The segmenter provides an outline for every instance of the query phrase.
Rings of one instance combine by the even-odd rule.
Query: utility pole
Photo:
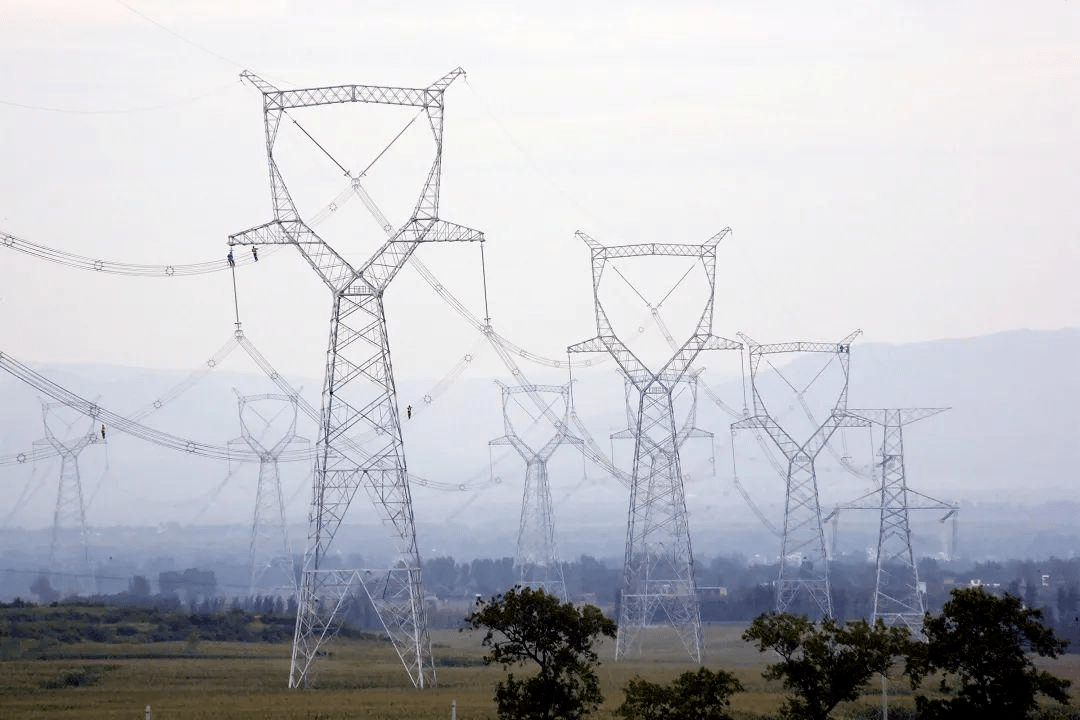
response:
[[[609,352],[633,389],[634,462],[631,481],[626,548],[615,657],[624,658],[638,643],[640,634],[660,612],[677,633],[692,660],[699,663],[703,653],[698,599],[679,454],[680,439],[673,406],[672,392],[691,370],[691,365],[702,350],[738,349],[741,344],[712,334],[715,282],[716,245],[731,231],[726,228],[701,245],[652,243],[605,247],[583,233],[576,233],[590,248],[597,336],[569,347],[568,352]],[[708,297],[692,334],[657,371],[648,368],[615,333],[600,298],[600,283],[605,267],[616,259],[653,256],[688,257],[700,262],[707,280]]]
[[[836,430],[843,427],[866,427],[870,422],[846,413],[850,359],[850,344],[860,332],[856,331],[837,343],[799,342],[760,344],[741,334],[749,355],[752,407],[745,418],[732,424],[732,430],[751,429],[765,431],[788,461],[786,483],[785,512],[776,605],[777,612],[785,612],[802,592],[807,594],[817,606],[822,616],[832,617],[833,612],[828,570],[828,557],[825,544],[815,465],[816,458]],[[759,390],[757,375],[762,359],[769,355],[781,353],[830,353],[839,363],[842,374],[842,387],[829,415],[806,440],[800,443],[775,421],[769,412]]]
[[[435,682],[415,528],[386,323],[384,294],[401,267],[423,242],[483,241],[482,232],[441,220],[438,215],[443,143],[444,92],[464,72],[459,67],[425,88],[344,85],[282,91],[247,71],[241,75],[261,91],[273,213],[272,221],[229,237],[230,245],[286,244],[295,247],[330,290],[333,299],[312,501],[289,678],[289,687],[309,686],[311,667],[325,642],[338,631],[341,609],[353,591],[361,586],[372,603],[415,687],[427,687]],[[354,266],[300,217],[275,158],[274,149],[281,122],[291,109],[346,103],[365,103],[419,108],[434,138],[434,157],[411,216],[396,229],[387,222],[381,224],[388,236],[366,261]],[[327,569],[323,564],[356,493],[363,486],[391,534],[396,557],[384,568]],[[346,172],[354,190],[369,202],[359,175]],[[301,126],[300,130],[342,170],[343,166]]]
[[[515,564],[519,572],[519,585],[535,589],[543,589],[547,594],[568,600],[562,564],[558,553],[554,527],[554,519],[548,473],[548,461],[558,447],[564,444],[581,445],[584,441],[570,434],[567,422],[571,411],[569,386],[532,385],[513,387],[498,383],[502,392],[502,404],[505,436],[490,441],[489,445],[511,445],[526,463],[526,473],[519,527]],[[538,450],[533,450],[514,429],[509,412],[510,402],[516,394],[528,394],[530,399],[538,395],[554,395],[553,403],[561,397],[563,404],[562,420],[555,425],[555,434]]]

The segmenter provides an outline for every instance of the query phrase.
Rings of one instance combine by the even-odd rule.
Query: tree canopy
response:
[[[824,720],[839,702],[858,699],[861,689],[872,676],[886,672],[896,656],[904,652],[907,642],[907,628],[887,628],[880,620],[872,626],[862,619],[841,625],[831,618],[824,618],[817,626],[803,615],[770,612],[757,616],[742,637],[756,643],[760,651],[772,650],[780,655],[781,661],[768,666],[763,675],[766,679],[781,679],[785,688],[793,692],[781,707],[781,717],[802,720]]]
[[[624,689],[625,700],[615,712],[615,716],[630,720],[729,720],[731,716],[727,712],[731,695],[742,690],[743,686],[735,676],[723,670],[713,671],[701,666],[697,671],[688,671],[677,677],[671,685],[663,685],[640,678],[632,679]]]
[[[1042,610],[1024,607],[1020,598],[1009,594],[999,597],[975,587],[955,589],[937,617],[927,614],[924,624],[925,644],[914,645],[908,655],[906,669],[916,690],[928,674],[941,672],[937,688],[946,698],[916,697],[916,706],[923,718],[993,717],[1007,720],[1025,718],[1037,705],[1040,693],[1067,705],[1070,682],[1035,668],[1029,653],[1055,658],[1067,645],[1042,623]]]
[[[505,669],[531,663],[538,667],[537,675],[520,679],[511,672],[496,685],[495,699],[501,720],[577,720],[595,709],[603,700],[595,668],[600,663],[595,647],[603,636],[615,638],[616,624],[593,605],[578,608],[540,590],[518,587],[485,601],[478,598],[475,610],[464,618],[468,628],[487,630],[481,644],[491,650],[484,658],[485,663],[501,663]]]

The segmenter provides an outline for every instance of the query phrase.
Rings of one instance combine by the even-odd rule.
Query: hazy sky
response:
[[[1080,172],[1080,2],[816,2],[532,3],[527,11],[498,2],[211,2],[207,0],[0,0],[0,230],[82,255],[142,263],[183,263],[224,257],[226,235],[271,219],[259,93],[237,79],[245,67],[286,88],[351,83],[423,87],[460,64],[469,74],[447,91],[442,217],[485,230],[489,306],[496,326],[517,343],[553,356],[594,333],[588,254],[572,233],[580,228],[605,243],[702,241],[727,225],[735,232],[720,245],[715,332],[731,337],[739,329],[763,341],[837,338],[860,326],[867,340],[897,342],[1078,325],[1080,242],[1076,197]],[[226,272],[198,278],[132,279],[69,269],[0,249],[0,349],[31,362],[86,361],[179,368],[195,367],[228,338],[233,322],[232,289]],[[260,348],[287,373],[321,376],[330,298],[298,255],[289,250],[239,270],[239,299],[244,327]],[[387,297],[398,374],[440,376],[479,339],[407,268]],[[370,133],[328,108],[302,115],[312,132],[354,171],[379,152],[411,114],[395,114]],[[306,214],[318,212],[345,186],[340,172],[288,126],[296,173],[288,178]],[[420,255],[451,291],[482,315],[480,254],[476,246],[421,247]],[[363,258],[378,241],[377,229],[360,213],[347,251]],[[407,208],[416,197],[389,184],[378,202]]]

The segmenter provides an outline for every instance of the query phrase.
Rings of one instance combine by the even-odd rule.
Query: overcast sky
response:
[[[700,243],[727,225],[734,233],[719,246],[715,332],[730,337],[739,329],[763,341],[840,338],[859,326],[869,341],[908,342],[1016,329],[1075,327],[1080,299],[1080,220],[1076,211],[1080,169],[1080,3],[1071,1],[566,3],[430,2],[213,2],[209,0],[0,0],[0,229],[32,241],[91,257],[162,265],[222,258],[227,235],[271,219],[259,93],[237,77],[246,67],[284,88],[353,83],[423,87],[460,64],[469,75],[447,91],[442,217],[484,230],[490,312],[498,329],[519,344],[551,356],[594,334],[588,253],[573,233],[581,229],[606,244],[661,241]],[[30,362],[85,361],[173,368],[193,368],[227,340],[235,318],[228,273],[193,278],[133,279],[69,269],[0,249],[0,349]],[[238,270],[238,297],[245,330],[280,369],[309,377],[321,377],[330,297],[299,256],[289,250]],[[407,268],[386,297],[398,374],[440,376],[479,339]],[[311,132],[354,172],[380,151],[412,114],[390,113],[370,132],[329,107],[302,115]],[[345,186],[340,171],[287,126],[295,174],[287,178],[306,215],[318,212]],[[421,247],[420,256],[455,295],[482,316],[480,253],[475,246]],[[380,239],[376,227],[360,212],[355,229],[339,228],[343,252],[363,259]],[[377,185],[378,166],[371,179],[379,205],[409,207],[416,195]]]

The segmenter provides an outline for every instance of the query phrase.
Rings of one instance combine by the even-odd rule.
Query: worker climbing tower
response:
[[[273,213],[272,221],[229,237],[230,245],[294,245],[332,293],[333,298],[312,500],[288,686],[310,685],[312,665],[322,653],[320,649],[339,627],[342,606],[359,587],[366,592],[415,686],[426,687],[435,681],[422,587],[420,562],[386,324],[384,294],[401,267],[423,242],[483,241],[483,233],[438,218],[443,142],[444,92],[464,72],[459,67],[425,88],[347,85],[281,90],[246,71],[242,76],[261,91]],[[289,110],[345,103],[361,103],[414,107],[425,117],[434,141],[434,156],[414,208],[401,225],[393,225],[378,212],[362,184],[363,173],[347,173],[353,190],[361,196],[386,233],[374,253],[357,265],[316,233],[300,215],[274,155],[282,118],[289,118],[340,170],[345,168],[289,114]],[[328,569],[324,560],[359,488],[369,496],[391,534],[395,555],[383,568]]]
[[[777,612],[785,612],[802,592],[810,596],[822,616],[833,617],[826,549],[815,465],[816,458],[838,429],[846,427],[867,427],[870,421],[846,413],[851,343],[860,331],[856,331],[838,343],[798,342],[759,344],[740,333],[741,338],[746,342],[749,359],[752,406],[745,418],[732,424],[732,430],[749,429],[765,432],[785,457],[787,464],[784,524],[776,602]],[[767,408],[761,393],[758,373],[762,360],[771,354],[826,353],[839,363],[842,375],[841,388],[827,418],[801,443],[776,421]],[[806,388],[796,391],[797,399],[803,403]],[[822,375],[820,370],[811,383]]]
[[[568,352],[608,352],[634,390],[631,396],[635,448],[631,485],[623,579],[615,657],[620,660],[639,644],[641,632],[661,614],[678,634],[693,662],[701,662],[702,648],[700,616],[679,454],[679,428],[676,423],[672,392],[691,370],[691,364],[702,350],[738,349],[741,344],[712,334],[715,281],[716,246],[731,230],[726,228],[701,245],[652,243],[605,247],[583,233],[576,233],[590,248],[597,336],[569,347]],[[704,270],[708,293],[705,305],[689,338],[656,370],[651,369],[616,335],[600,297],[601,278],[608,264],[618,259],[651,256],[689,257],[698,260]]]
[[[533,385],[513,387],[499,383],[502,393],[502,404],[505,435],[491,441],[489,445],[511,445],[526,463],[526,470],[515,562],[519,575],[519,585],[542,590],[567,602],[565,579],[557,548],[548,469],[548,461],[559,446],[565,444],[581,445],[583,441],[570,434],[567,422],[571,411],[568,385],[559,386]],[[555,434],[538,450],[533,450],[514,428],[510,414],[510,402],[517,394],[527,394],[531,397],[554,396],[553,403],[561,398],[563,405],[562,419],[555,425]]]
[[[249,548],[250,579],[249,595],[297,594],[297,585],[288,533],[279,467],[279,457],[291,444],[308,442],[296,434],[297,413],[297,397],[281,394],[267,394],[243,396],[237,395],[242,436],[231,443],[246,445],[259,459],[258,479]],[[251,427],[257,421],[261,421],[262,429],[257,433]],[[284,422],[279,422],[280,413],[289,412]],[[267,438],[270,433],[276,431],[276,438]]]

